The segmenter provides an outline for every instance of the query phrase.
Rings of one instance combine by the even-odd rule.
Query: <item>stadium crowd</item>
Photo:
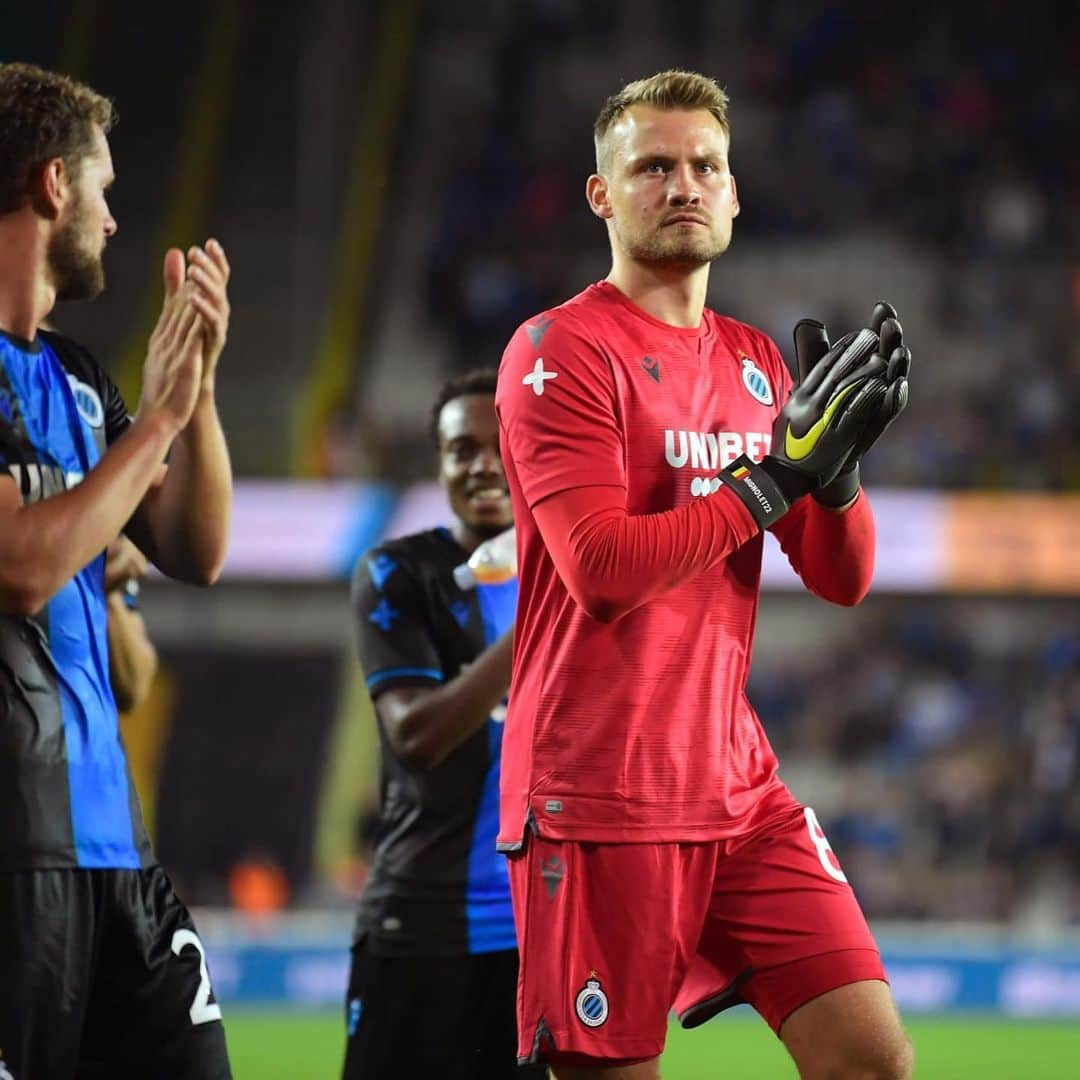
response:
[[[1080,345],[1074,330],[1080,298],[1068,253],[1076,247],[1080,201],[1080,155],[1074,141],[1059,137],[1080,105],[1080,84],[1071,76],[1080,42],[1080,18],[1068,4],[983,6],[949,5],[914,17],[897,2],[868,7],[839,0],[808,11],[786,3],[742,3],[727,27],[703,4],[682,5],[679,29],[656,27],[683,61],[696,56],[733,94],[732,161],[744,207],[735,231],[735,247],[716,277],[739,276],[748,251],[782,248],[784,261],[798,260],[817,244],[831,247],[835,300],[844,296],[843,277],[865,242],[895,242],[922,283],[925,308],[906,329],[929,362],[904,429],[866,466],[870,483],[922,484],[931,473],[936,487],[1080,489],[1080,455],[1070,427],[1080,405]],[[600,235],[583,202],[583,182],[592,164],[566,131],[587,132],[597,73],[609,68],[611,53],[627,58],[633,7],[533,0],[514,6],[515,16],[493,20],[486,52],[489,111],[463,142],[431,235],[427,290],[430,312],[446,332],[460,365],[498,354],[520,320],[600,272],[580,252],[600,249]],[[803,315],[806,297],[778,280],[756,318],[788,350],[787,312]],[[863,317],[841,303],[820,314],[840,325]],[[715,285],[711,302],[721,311],[734,283]],[[730,306],[745,313],[745,298]]]
[[[755,667],[748,692],[765,723],[789,784],[815,807],[870,917],[989,921],[1059,925],[1080,923],[1080,636],[1074,616],[1063,606],[1043,611],[1032,625],[1016,604],[998,608],[976,601],[901,601],[893,598],[870,603],[842,638],[820,651],[787,652]]]

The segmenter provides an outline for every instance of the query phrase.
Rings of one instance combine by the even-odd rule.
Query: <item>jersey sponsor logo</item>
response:
[[[533,347],[538,348],[547,331],[553,323],[552,319],[546,316],[541,316],[535,324],[526,324],[526,331]]]
[[[104,423],[105,414],[100,396],[92,386],[79,380],[75,375],[68,374],[68,379],[79,413],[92,428],[101,428]]]
[[[767,455],[772,444],[772,433],[763,431],[674,431],[670,429],[664,432],[664,460],[674,469],[698,469],[716,474],[743,455],[758,462]],[[713,483],[715,476],[696,476],[690,483],[690,495],[712,495],[718,486]]]
[[[771,444],[771,433],[757,432],[698,432],[667,429],[665,433],[665,458],[668,464],[677,469],[687,467],[709,471],[713,476],[696,476],[691,480],[690,494],[695,497],[703,497],[715,494],[721,483],[715,474],[730,465],[744,454],[754,460],[759,460],[767,454]]]
[[[670,466],[677,469],[686,467],[717,472],[726,467],[744,454],[757,462],[768,453],[771,445],[771,432],[699,432],[667,429],[664,433],[664,447],[665,459]]]
[[[642,359],[642,365],[646,373],[658,384],[661,380],[660,363],[658,359],[647,356]]]
[[[35,503],[76,486],[85,477],[81,471],[66,472],[57,466],[30,463],[9,465],[8,469],[19,488],[23,504]]]
[[[532,371],[522,379],[523,385],[530,386],[538,397],[544,393],[544,385],[547,380],[557,378],[558,373],[553,371],[545,371],[543,364],[543,357],[538,357]]]
[[[589,1028],[599,1028],[605,1023],[609,1015],[609,1000],[599,981],[595,971],[592,971],[585,985],[578,993],[575,1000],[575,1011],[580,1021]]]
[[[774,404],[774,397],[769,379],[755,361],[744,354],[741,358],[742,362],[742,379],[744,386],[753,398],[763,405],[770,406]]]
[[[691,495],[697,497],[715,494],[719,489],[721,482],[718,477],[709,478],[697,476],[691,481]]]

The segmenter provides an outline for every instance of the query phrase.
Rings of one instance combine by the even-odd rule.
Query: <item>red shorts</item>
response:
[[[740,1001],[750,1003],[776,1031],[792,1011],[820,994],[852,982],[885,978],[880,956],[865,919],[811,809],[798,809],[750,838],[702,843],[614,844],[548,840],[530,833],[522,850],[510,856],[509,867],[521,961],[518,989],[519,1060],[557,1064],[627,1063],[659,1056],[664,1046],[669,1011],[674,1008],[684,1026],[692,1027]]]

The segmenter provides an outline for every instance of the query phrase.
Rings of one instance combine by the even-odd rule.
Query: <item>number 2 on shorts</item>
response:
[[[223,1018],[219,1005],[210,1002],[211,987],[204,949],[196,934],[191,929],[183,928],[174,933],[171,944],[171,951],[178,956],[186,945],[191,945],[198,951],[200,959],[200,983],[189,1011],[191,1022],[194,1026]]]
[[[826,836],[812,808],[804,807],[804,813],[810,838],[816,849],[821,864],[825,871],[834,879],[843,883],[847,883],[847,879],[839,864]]]

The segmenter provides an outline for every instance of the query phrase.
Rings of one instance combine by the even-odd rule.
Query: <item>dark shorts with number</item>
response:
[[[455,956],[391,957],[372,954],[366,939],[353,946],[350,980],[346,1001],[347,1044],[343,1080],[401,1080],[414,1077],[435,1080],[543,1080],[547,1075],[546,1068],[517,1066],[516,1002],[518,963],[516,950]]]
[[[0,1062],[16,1080],[117,1080],[121,1078],[165,1080],[231,1080],[224,1033],[202,948],[189,913],[176,896],[164,869],[157,867],[116,871],[51,869],[0,872]]]

